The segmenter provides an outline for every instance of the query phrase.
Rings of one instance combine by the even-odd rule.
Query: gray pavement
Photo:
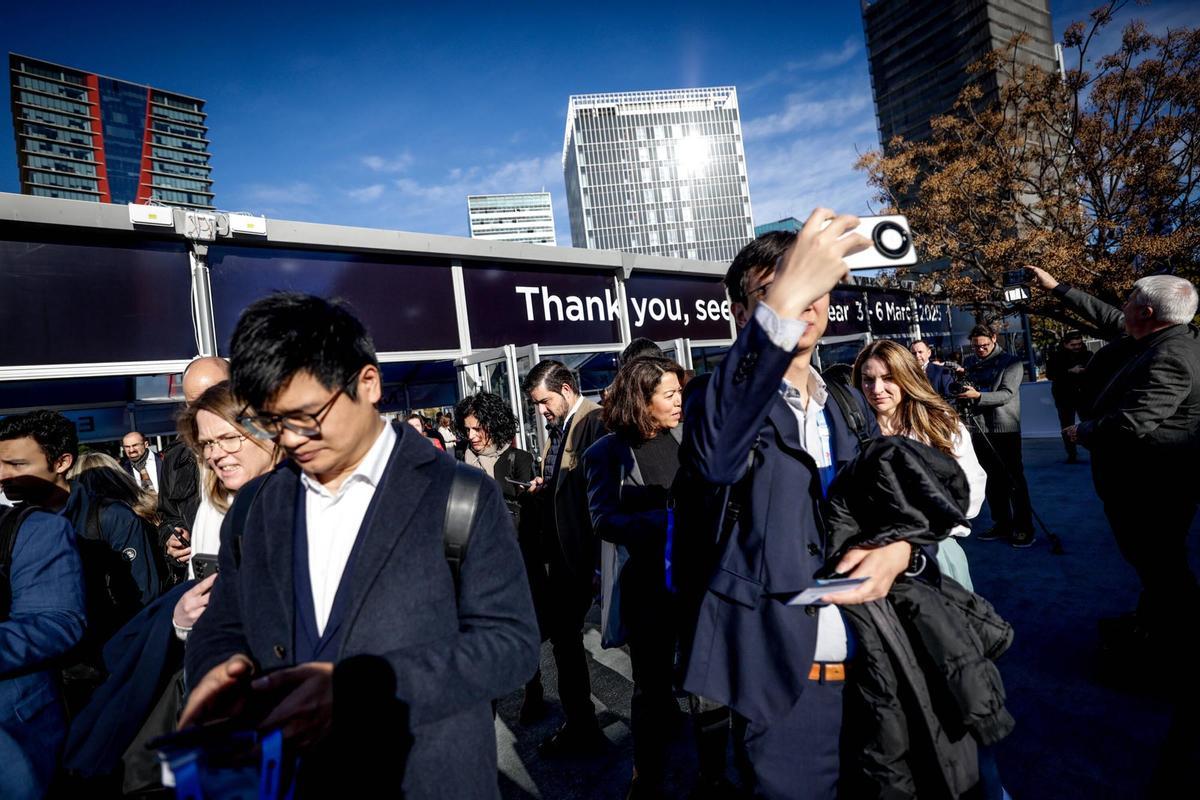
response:
[[[1031,550],[1016,550],[1003,542],[964,541],[976,588],[1015,626],[1015,642],[999,663],[1018,728],[997,750],[1002,777],[1013,798],[1149,798],[1148,784],[1173,713],[1171,689],[1195,690],[1164,685],[1161,666],[1168,653],[1148,653],[1144,670],[1119,688],[1097,670],[1096,619],[1130,611],[1136,602],[1137,577],[1120,557],[1094,494],[1088,465],[1066,465],[1059,440],[1025,440],[1026,471],[1035,508],[1049,528],[1061,537],[1066,553],[1054,556],[1043,532]],[[551,762],[538,757],[536,745],[562,722],[549,646],[544,647],[542,660],[550,716],[532,727],[517,723],[521,692],[501,700],[497,723],[502,795],[513,800],[605,800],[624,797],[632,768],[629,726],[630,674],[627,652],[599,648],[599,635],[592,623],[586,635],[595,704],[612,747],[602,758]],[[674,766],[669,797],[687,797],[695,770],[687,726],[682,724],[672,745]],[[1193,525],[1191,560],[1194,570],[1200,565],[1200,523]],[[991,525],[986,508],[974,527],[982,531]],[[1180,796],[1194,796],[1194,788],[1181,791]]]

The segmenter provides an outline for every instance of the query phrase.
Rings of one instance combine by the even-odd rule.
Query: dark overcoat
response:
[[[351,692],[365,688],[354,684],[360,674],[374,685],[388,685],[391,696],[363,716],[371,752],[387,754],[384,763],[375,758],[342,761],[329,770],[340,775],[330,783],[347,787],[349,777],[371,774],[378,795],[417,798],[498,798],[496,750],[491,701],[522,685],[537,670],[539,638],[526,576],[509,515],[494,481],[484,481],[457,592],[444,552],[443,519],[456,462],[406,425],[398,425],[396,442],[342,581],[350,591],[340,622],[340,644],[334,660],[334,737],[338,730],[339,686]],[[293,534],[301,472],[288,460],[267,476],[248,514],[238,545],[230,522],[239,516],[237,505],[254,499],[256,483],[242,488],[221,532],[220,574],[205,614],[199,619],[187,642],[186,669],[191,684],[234,653],[248,654],[263,671],[293,665],[297,624],[294,599]]]
[[[715,487],[735,485],[752,469],[745,506],[722,549],[700,605],[684,685],[687,691],[729,706],[754,722],[765,723],[790,711],[804,690],[815,650],[817,627],[816,607],[787,606],[787,599],[812,585],[827,556],[820,518],[822,488],[815,460],[802,448],[798,420],[777,392],[794,354],[774,345],[756,319],[751,319],[706,383],[688,387],[682,462],[688,473]],[[825,404],[837,468],[855,457],[859,444],[832,398]],[[874,417],[857,391],[852,390],[872,436],[879,432]]]

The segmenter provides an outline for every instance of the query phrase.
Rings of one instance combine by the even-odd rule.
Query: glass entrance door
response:
[[[460,398],[481,392],[495,394],[508,404],[518,421],[517,446],[536,455],[540,453],[541,443],[545,435],[543,426],[538,425],[539,417],[519,390],[520,382],[539,360],[538,349],[536,344],[518,348],[514,345],[500,347],[475,352],[456,361]]]
[[[674,361],[681,365],[684,370],[692,370],[690,341],[684,337],[670,340],[657,342],[655,343],[663,350],[665,357]]]
[[[543,420],[525,394],[519,388],[525,377],[541,359],[537,344],[513,348],[515,384],[517,396],[514,409],[518,422],[518,438],[519,446],[531,453],[536,461],[539,457],[546,438],[546,432]]]

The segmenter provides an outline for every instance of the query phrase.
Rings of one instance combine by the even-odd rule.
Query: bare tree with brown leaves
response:
[[[1195,280],[1200,273],[1200,28],[1174,30],[1155,36],[1136,20],[1125,27],[1119,49],[1094,59],[1088,50],[1125,2],[1109,2],[1067,29],[1063,42],[1071,63],[1063,76],[1017,59],[1021,35],[969,68],[975,75],[995,71],[1000,89],[993,102],[985,102],[977,82],[967,83],[950,114],[933,119],[931,137],[920,141],[893,140],[858,160],[883,206],[908,216],[924,260],[944,260],[948,266],[925,280],[942,284],[953,303],[994,308],[1007,271],[1028,263],[1043,267],[1059,278],[1118,305],[1136,278],[1165,271]],[[1057,305],[1037,296],[1030,310],[1075,325]]]

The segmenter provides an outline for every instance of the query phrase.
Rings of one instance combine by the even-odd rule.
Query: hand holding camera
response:
[[[1030,280],[1039,287],[1047,291],[1051,291],[1058,286],[1059,282],[1046,271],[1038,267],[1026,265],[1025,269],[1030,275]]]
[[[852,215],[837,215],[831,210],[818,208],[811,214],[798,235],[796,241],[778,265],[770,288],[764,301],[782,317],[796,319],[817,300],[830,291],[847,275],[849,268],[845,260],[846,256],[866,249],[871,245],[868,239],[852,231],[859,225],[859,219]]]

